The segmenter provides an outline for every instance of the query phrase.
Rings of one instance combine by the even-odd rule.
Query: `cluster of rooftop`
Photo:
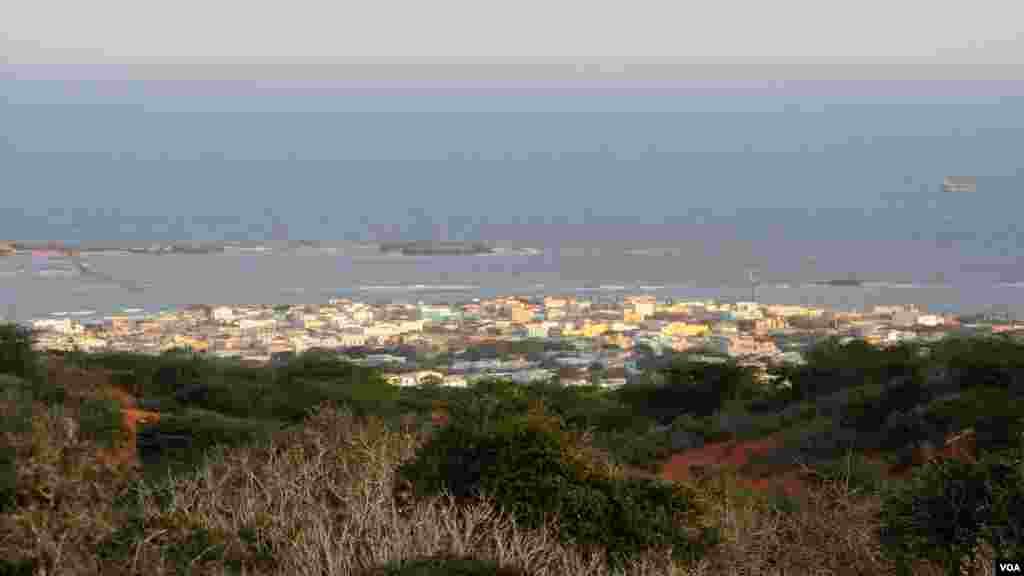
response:
[[[482,377],[504,376],[517,381],[557,378],[565,384],[596,384],[615,388],[642,372],[643,360],[673,352],[694,352],[709,358],[733,358],[752,367],[765,368],[776,362],[802,362],[801,351],[822,337],[861,338],[880,345],[919,340],[934,340],[962,330],[1012,331],[1024,328],[1004,318],[970,324],[951,314],[930,314],[911,306],[877,306],[867,311],[842,311],[806,306],[706,300],[662,301],[643,295],[600,301],[567,296],[507,297],[443,304],[397,302],[373,304],[343,298],[316,305],[197,305],[149,316],[109,316],[99,323],[85,324],[73,318],[35,320],[39,347],[48,349],[156,353],[177,349],[259,363],[282,361],[313,348],[339,354],[359,364],[381,367],[395,385],[418,385],[430,381],[459,387]]]

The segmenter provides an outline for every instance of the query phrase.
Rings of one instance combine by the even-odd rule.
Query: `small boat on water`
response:
[[[52,312],[51,315],[60,317],[68,315],[68,312]]]
[[[96,311],[92,310],[85,310],[81,311],[78,311],[70,313],[74,316],[87,316],[96,314]]]

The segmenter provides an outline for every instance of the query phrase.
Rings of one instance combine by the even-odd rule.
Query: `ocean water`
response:
[[[643,289],[660,295],[749,297],[748,269],[760,271],[759,300],[855,307],[869,303],[915,302],[938,308],[1022,307],[1024,228],[1018,223],[1024,206],[1024,97],[987,94],[907,95],[587,95],[582,93],[511,95],[357,95],[341,92],[256,90],[243,82],[222,95],[201,84],[0,80],[1,171],[0,237],[26,240],[107,241],[312,239],[331,242],[326,251],[244,251],[204,256],[90,254],[85,258],[94,273],[84,278],[20,256],[0,258],[0,314],[22,318],[59,311],[95,310],[98,316],[114,309],[206,303],[319,301],[340,293],[411,300],[544,290],[616,294]],[[422,238],[489,241],[541,249],[535,256],[388,258],[351,243]],[[977,176],[977,193],[945,193],[941,181],[948,175]],[[809,282],[852,276],[877,283],[854,289],[807,286]]]
[[[388,257],[337,243],[324,249],[283,253],[275,251],[190,255],[87,254],[83,258],[101,277],[48,276],[30,257],[18,255],[0,260],[0,312],[19,322],[65,312],[84,322],[136,307],[148,311],[192,304],[317,303],[339,295],[367,301],[450,302],[503,294],[572,294],[601,299],[643,292],[662,298],[715,298],[747,301],[752,295],[747,275],[730,264],[741,257],[717,252],[686,254],[685,249],[645,248],[639,256],[637,247],[569,248],[542,248],[537,255]],[[762,302],[818,305],[854,310],[877,304],[915,303],[936,311],[978,311],[1000,306],[1017,314],[1024,314],[1024,283],[1000,281],[997,274],[961,274],[938,282],[903,273],[858,273],[866,282],[860,287],[830,287],[811,284],[816,280],[847,277],[823,266],[791,272],[770,269],[771,261],[764,261],[755,295]]]

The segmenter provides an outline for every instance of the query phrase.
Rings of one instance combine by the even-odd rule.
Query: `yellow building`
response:
[[[583,336],[583,330],[574,323],[570,322],[566,322],[562,327],[562,335],[572,337],[579,336]]]
[[[754,330],[760,332],[769,330],[782,329],[786,328],[787,323],[783,318],[777,317],[770,317],[759,319],[754,321]]]
[[[533,312],[528,308],[521,306],[514,306],[511,311],[511,317],[513,322],[523,324],[531,322],[533,319]]]
[[[582,332],[585,337],[592,338],[608,332],[609,326],[605,323],[587,323],[582,327]]]
[[[610,332],[603,335],[604,342],[607,344],[613,344],[625,350],[630,350],[633,346],[633,339],[621,333],[615,332]]]
[[[184,347],[199,352],[205,352],[209,346],[207,340],[195,338],[187,335],[175,335],[173,341],[175,347]]]
[[[628,308],[624,310],[623,317],[623,321],[628,323],[632,323],[641,322],[644,318],[644,316],[638,312],[634,310]]]
[[[683,322],[672,322],[662,328],[661,333],[665,336],[671,337],[674,336],[698,336],[706,334],[709,330],[708,326],[701,324],[690,324]]]

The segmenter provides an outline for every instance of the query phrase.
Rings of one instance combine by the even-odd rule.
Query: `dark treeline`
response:
[[[881,449],[897,461],[923,442],[939,443],[947,435],[969,427],[976,430],[979,450],[997,449],[1010,443],[1022,429],[1024,398],[1024,345],[1004,337],[988,337],[879,348],[857,340],[843,344],[836,340],[823,341],[806,352],[806,365],[782,365],[771,368],[769,381],[759,380],[751,370],[730,360],[712,364],[682,353],[662,359],[647,376],[614,391],[591,387],[563,387],[556,380],[522,385],[488,379],[466,389],[433,386],[399,388],[387,385],[378,370],[354,366],[325,351],[308,352],[277,366],[253,367],[178,351],[155,356],[126,353],[65,354],[65,362],[112,371],[112,380],[138,398],[143,406],[172,416],[154,426],[180,428],[173,416],[217,426],[263,430],[298,422],[313,408],[326,402],[347,406],[358,413],[395,421],[414,415],[425,429],[433,426],[431,416],[441,409],[451,418],[493,418],[499,413],[524,413],[531,401],[541,401],[570,427],[593,432],[595,441],[626,464],[653,470],[671,452],[727,438],[754,438],[781,431],[790,439],[773,459],[791,464],[794,459],[828,460],[849,449]],[[2,354],[3,370],[35,382],[40,394],[57,400],[61,393],[44,380],[43,371],[27,346],[31,334],[5,327],[5,344]],[[500,347],[465,355],[473,359],[507,351]],[[516,353],[541,354],[525,346]]]

